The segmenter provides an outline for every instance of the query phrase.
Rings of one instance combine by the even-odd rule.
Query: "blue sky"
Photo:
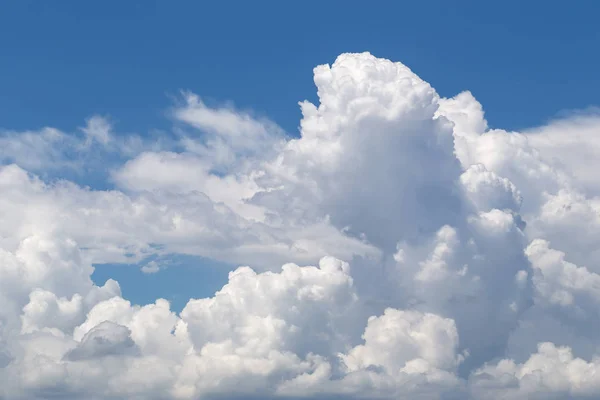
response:
[[[450,96],[469,88],[485,108],[490,125],[512,130],[540,125],[563,112],[598,105],[600,58],[600,30],[596,29],[600,3],[593,1],[579,1],[569,4],[559,1],[532,2],[422,1],[408,2],[376,1],[370,3],[349,1],[268,1],[248,2],[146,1],[56,2],[4,1],[0,9],[0,127],[19,130],[51,126],[68,131],[82,125],[85,118],[97,114],[110,117],[118,131],[145,134],[152,130],[168,130],[172,124],[164,115],[181,89],[190,90],[216,105],[232,101],[236,106],[269,117],[295,136],[300,117],[297,101],[317,99],[311,68],[334,60],[342,52],[370,51],[373,55],[403,62],[436,88],[441,95]],[[100,266],[95,276],[99,282],[113,276],[120,281],[127,298],[143,303],[162,296],[172,299],[179,309],[187,298],[209,295],[226,280],[227,268],[215,270],[211,262],[187,262],[197,269],[168,269],[156,275],[144,275],[136,268]]]
[[[96,2],[63,1],[59,2],[4,1],[0,15],[0,45],[3,61],[0,65],[0,111],[3,126],[16,129],[47,125],[70,129],[91,113],[112,115],[122,130],[142,131],[166,124],[162,113],[177,90],[186,88],[218,102],[231,100],[237,105],[269,116],[288,130],[295,133],[299,118],[297,101],[316,98],[311,71],[314,66],[333,61],[341,52],[368,51],[377,56],[402,61],[447,97],[467,88],[486,106],[490,124],[515,129],[540,124],[562,110],[582,108],[597,102],[600,81],[598,77],[600,33],[596,27],[600,4],[584,0],[569,4],[559,1],[530,2],[426,1],[404,2],[376,1],[366,8],[364,2],[314,1],[296,2],[270,1],[247,2],[237,1],[200,2],[188,1],[106,1]]]
[[[97,283],[102,284],[108,279],[114,279],[120,284],[124,297],[138,304],[146,304],[154,302],[158,298],[164,298],[170,300],[172,308],[179,311],[183,308],[190,298],[210,297],[226,282],[230,267],[226,264],[191,256],[178,256],[169,257],[169,266],[156,274],[145,274],[138,266],[124,266],[120,264],[105,264],[96,266],[93,277]]]

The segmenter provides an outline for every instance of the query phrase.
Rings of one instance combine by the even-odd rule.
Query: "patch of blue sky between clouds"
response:
[[[95,265],[95,270],[92,276],[94,283],[101,286],[109,279],[113,279],[119,282],[124,297],[134,304],[143,305],[154,303],[158,297],[170,301],[172,311],[180,312],[190,299],[212,297],[218,289],[227,283],[229,271],[234,270],[234,266],[201,257],[177,254],[159,257],[150,257],[136,264],[103,264]],[[148,264],[157,266],[159,271],[154,274],[142,271]]]

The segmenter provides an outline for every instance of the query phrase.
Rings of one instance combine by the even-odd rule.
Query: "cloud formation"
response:
[[[116,134],[107,119],[93,116],[77,136],[51,128],[27,132],[0,131],[0,301],[0,399],[82,398],[91,399],[235,399],[240,398],[423,399],[592,398],[600,395],[595,377],[599,352],[600,255],[595,245],[600,234],[598,185],[593,176],[594,162],[583,162],[578,153],[593,160],[599,155],[594,136],[600,122],[593,113],[572,116],[522,133],[488,128],[481,105],[469,91],[444,99],[405,65],[365,54],[341,54],[333,64],[315,67],[314,76],[320,103],[301,102],[300,137],[291,137],[271,121],[231,107],[212,107],[191,93],[171,113],[177,129],[170,139],[157,142],[143,136]],[[95,264],[110,262],[143,263],[142,272],[161,274],[161,266],[150,257],[173,253],[192,254],[241,266],[230,272],[228,283],[209,298],[191,299],[179,314],[163,298],[143,307],[126,300],[113,279],[98,287],[90,279]],[[110,159],[109,190],[96,190],[59,177],[65,169],[80,169],[85,174],[104,167],[97,159]]]

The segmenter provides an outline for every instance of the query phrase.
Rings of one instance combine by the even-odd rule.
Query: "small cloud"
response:
[[[217,169],[232,165],[249,158],[256,156],[263,159],[282,143],[285,136],[285,131],[274,122],[266,118],[258,118],[245,111],[241,111],[229,106],[215,107],[208,107],[199,96],[191,93],[185,93],[185,104],[174,110],[173,115],[176,120],[199,130],[202,134],[199,138],[197,133],[183,137],[181,143],[187,151],[199,155],[206,160],[211,160],[212,167]]]
[[[106,356],[112,356],[135,355],[139,351],[131,337],[131,332],[129,328],[109,321],[104,321],[96,326],[85,335],[77,347],[68,352],[64,358],[71,361],[76,361],[94,359]]]
[[[196,128],[216,135],[233,138],[243,136],[250,136],[257,137],[269,135],[269,131],[280,129],[273,123],[267,120],[260,120],[256,119],[247,113],[239,111],[229,107],[212,108],[204,104],[200,97],[188,92],[185,96],[186,106],[175,110],[175,118]]]
[[[141,271],[146,274],[153,274],[157,273],[161,269],[159,264],[155,261],[151,261],[145,265],[141,267]]]
[[[90,146],[94,141],[99,143],[103,145],[107,145],[112,139],[112,127],[110,123],[106,118],[96,115],[86,120],[86,126],[80,129],[85,133],[86,138],[84,145],[86,147]]]

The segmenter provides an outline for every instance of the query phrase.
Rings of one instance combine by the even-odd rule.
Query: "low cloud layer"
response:
[[[300,137],[291,137],[270,120],[230,107],[212,107],[190,92],[171,113],[175,128],[169,139],[117,134],[107,118],[93,117],[74,134],[50,128],[28,132],[0,131],[0,355],[0,399],[236,399],[240,398],[377,399],[586,399],[600,396],[599,372],[600,282],[600,200],[594,171],[598,170],[600,121],[593,110],[520,133],[488,128],[482,105],[467,91],[446,99],[403,64],[364,54],[341,54],[334,63],[313,69],[320,104],[301,102]],[[96,263],[142,263],[144,272],[161,274],[161,266],[151,258],[171,254],[195,255],[240,266],[229,274],[228,283],[209,298],[191,299],[179,314],[163,298],[142,307],[123,298],[116,280],[97,287],[90,278]],[[108,169],[104,183],[114,188],[100,191],[63,179],[74,171],[83,176]]]

